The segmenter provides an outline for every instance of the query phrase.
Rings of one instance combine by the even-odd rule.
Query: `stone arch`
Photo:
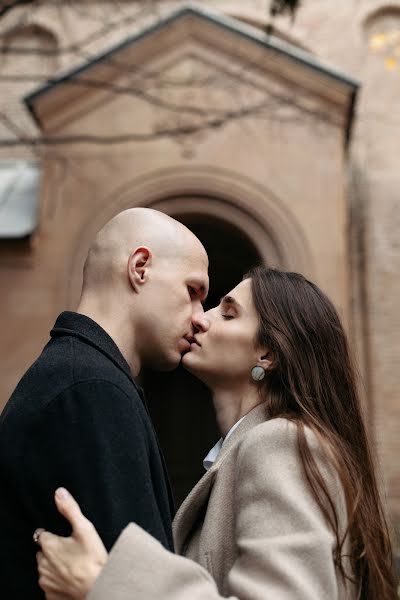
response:
[[[18,72],[21,61],[26,72],[28,68],[38,69],[35,74],[50,74],[54,72],[57,63],[56,54],[56,50],[58,46],[58,40],[55,34],[48,28],[36,23],[31,23],[14,28],[6,32],[1,36],[0,47],[0,51],[4,57],[9,58],[10,67]]]
[[[56,37],[51,30],[38,24],[31,23],[11,28],[0,36],[0,69],[3,76],[9,76],[9,80],[6,85],[5,93],[0,95],[0,109],[17,128],[28,136],[37,136],[37,128],[22,99],[37,81],[46,81],[56,72],[58,64],[57,50],[58,42]]]
[[[382,26],[386,30],[396,25],[397,30],[399,28],[400,18],[400,2],[380,2],[374,9],[363,12],[360,19],[361,30],[364,41],[368,42],[368,37],[375,33],[381,33]]]
[[[372,24],[380,19],[389,17],[394,16],[398,18],[400,15],[400,2],[381,2],[371,10],[365,11],[362,15],[361,23],[364,29],[366,29]]]
[[[66,289],[68,307],[74,310],[81,286],[81,269],[90,241],[101,226],[121,210],[135,206],[145,206],[158,209],[178,218],[198,234],[209,251],[210,260],[211,290],[210,297],[211,305],[239,281],[254,259],[285,268],[300,270],[311,275],[313,271],[311,253],[300,228],[290,212],[271,190],[229,170],[203,166],[199,167],[180,167],[158,170],[126,182],[102,199],[95,214],[87,214],[71,245],[75,252],[71,255],[69,269],[63,280],[71,284]],[[145,388],[149,408],[161,442],[170,474],[176,500],[180,502],[201,475],[205,446],[214,444],[217,435],[213,409],[209,393],[202,384],[180,368],[171,373],[141,372],[141,383]],[[223,259],[216,269],[216,252],[220,252],[219,239],[224,239]],[[204,232],[218,236],[216,245],[208,245]],[[221,234],[213,234],[211,229],[222,222],[226,230]],[[203,218],[201,234],[196,228],[196,218]]]
[[[28,38],[32,38],[40,40],[48,46],[58,46],[57,38],[53,31],[46,26],[34,22],[14,27],[3,33],[1,37],[3,46],[12,44],[16,40],[20,38],[25,47],[28,45],[23,41]]]
[[[161,210],[172,216],[203,214],[223,220],[243,233],[252,242],[263,261],[271,265],[299,271],[313,278],[314,270],[312,255],[305,237],[293,216],[271,190],[228,170],[210,167],[177,168],[162,169],[134,179],[125,183],[103,199],[96,215],[88,215],[88,219],[77,231],[73,246],[75,250],[72,255],[66,279],[70,282],[67,292],[67,306],[74,307],[81,284],[81,269],[90,241],[98,230],[117,213],[125,209],[136,206],[144,206]]]

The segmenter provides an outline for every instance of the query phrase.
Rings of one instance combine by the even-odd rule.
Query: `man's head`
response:
[[[200,241],[185,226],[166,215],[152,209],[134,208],[122,212],[105,225],[97,235],[91,247],[85,264],[82,296],[79,310],[98,321],[115,340],[133,369],[137,371],[143,366],[161,370],[173,369],[179,364],[182,354],[190,348],[187,338],[192,338],[194,327],[202,317],[203,312],[202,303],[208,293],[208,257]]]

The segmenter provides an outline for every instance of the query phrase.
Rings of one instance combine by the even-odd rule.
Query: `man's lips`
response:
[[[202,347],[196,342],[192,342],[190,346],[190,350],[192,351],[196,349]]]
[[[191,346],[191,342],[186,338],[182,338],[179,343],[179,348],[181,353],[185,353],[190,351]]]

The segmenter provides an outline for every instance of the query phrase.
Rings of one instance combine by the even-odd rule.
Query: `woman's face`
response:
[[[219,305],[205,313],[204,317],[208,319],[210,323],[209,331],[196,333],[195,337],[196,343],[191,344],[191,351],[184,355],[182,362],[183,366],[211,388],[223,385],[241,384],[251,381],[251,370],[257,363],[261,364],[260,358],[265,354],[261,349],[257,349],[255,345],[256,334],[258,329],[258,316],[253,303],[250,279],[245,279],[222,299]]]

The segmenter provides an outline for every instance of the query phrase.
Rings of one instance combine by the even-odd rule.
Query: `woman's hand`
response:
[[[72,527],[72,533],[70,537],[60,537],[44,530],[38,537],[38,542],[42,549],[37,555],[39,575],[39,585],[44,590],[47,600],[59,600],[67,598],[75,600],[82,600],[86,598],[100,572],[107,560],[107,552],[93,525],[82,513],[78,504],[65,488],[59,488],[55,494],[55,499],[58,510],[70,523]]]

